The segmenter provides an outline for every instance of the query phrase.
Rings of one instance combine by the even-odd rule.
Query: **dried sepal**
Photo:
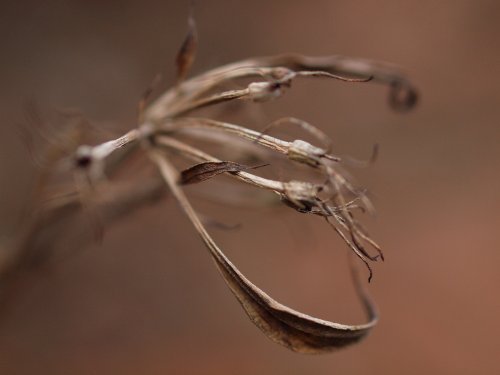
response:
[[[246,166],[235,162],[227,161],[222,161],[218,162],[205,162],[197,164],[193,166],[182,171],[180,177],[180,183],[184,185],[198,183],[212,178],[223,173],[229,172],[230,173],[239,172],[251,169],[258,168],[262,166]]]
[[[270,339],[294,351],[304,353],[322,353],[341,348],[354,343],[364,338],[376,324],[378,319],[375,307],[356,283],[358,293],[363,303],[369,320],[368,323],[357,325],[347,325],[323,320],[298,312],[276,301],[256,286],[241,273],[224,254],[208,233],[178,184],[178,173],[162,154],[154,150],[150,152],[150,156],[157,165],[172,193],[192,223],[207,247],[219,271],[229,287],[242,306],[252,322]]]
[[[192,13],[192,7],[191,12],[188,18],[188,31],[184,40],[180,48],[176,57],[177,75],[177,84],[180,84],[186,77],[193,63],[195,58],[198,41],[198,35],[195,20]]]
[[[160,135],[155,137],[153,143],[157,146],[162,146],[172,150],[176,151],[183,156],[198,161],[208,161],[218,163],[222,162],[222,161],[196,148],[169,136]],[[230,175],[244,182],[257,187],[278,193],[283,191],[284,187],[282,182],[269,179],[254,175],[245,171],[239,171],[233,172]]]

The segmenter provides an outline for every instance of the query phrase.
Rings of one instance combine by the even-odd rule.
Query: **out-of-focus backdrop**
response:
[[[249,321],[223,282],[196,233],[170,198],[142,210],[107,229],[104,241],[26,277],[0,314],[0,374],[6,374],[438,374],[499,374],[500,298],[499,198],[500,78],[500,2],[492,0],[470,1],[225,1],[197,1],[195,12],[201,41],[193,73],[246,57],[291,52],[315,55],[340,54],[392,62],[402,66],[421,91],[418,108],[407,114],[393,113],[387,105],[387,88],[375,84],[353,85],[335,81],[300,81],[279,101],[246,110],[247,125],[265,123],[286,115],[301,117],[322,128],[333,139],[336,153],[368,158],[373,143],[380,144],[380,158],[369,169],[349,169],[358,182],[370,190],[379,214],[365,223],[385,250],[386,262],[375,266],[375,277],[369,288],[380,309],[381,321],[370,336],[360,344],[329,355],[309,356],[295,354],[269,341]],[[189,1],[51,1],[4,2],[0,8],[0,102],[2,118],[0,136],[0,235],[7,236],[14,230],[31,188],[35,169],[17,131],[26,102],[33,99],[50,108],[76,107],[105,130],[122,131],[135,126],[137,100],[158,71],[165,74],[164,88],[174,80],[173,60],[185,32]],[[364,320],[352,290],[343,244],[322,220],[282,209],[227,207],[197,199],[193,200],[200,211],[224,222],[243,224],[240,229],[226,232],[211,229],[221,246],[249,278],[280,301],[309,314],[350,324]]]

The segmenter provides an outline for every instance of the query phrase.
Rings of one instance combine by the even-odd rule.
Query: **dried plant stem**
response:
[[[0,281],[4,281],[17,270],[34,264],[42,257],[48,258],[65,239],[76,237],[74,250],[93,238],[89,230],[82,230],[82,216],[96,208],[95,221],[103,227],[149,201],[155,201],[162,196],[167,186],[203,240],[219,271],[249,317],[270,339],[292,350],[305,353],[321,353],[349,345],[365,337],[377,322],[377,314],[372,303],[355,278],[356,291],[363,303],[368,319],[367,324],[347,325],[318,319],[296,311],[277,302],[249,281],[228,259],[210,236],[183,192],[182,184],[199,183],[224,173],[242,182],[278,195],[283,203],[299,212],[322,216],[366,265],[371,279],[372,271],[369,262],[384,258],[380,248],[355,219],[352,209],[358,207],[369,212],[374,209],[362,190],[356,189],[337,166],[343,161],[332,153],[332,142],[321,130],[303,120],[289,117],[272,122],[260,132],[230,123],[187,115],[200,109],[239,99],[251,102],[264,102],[280,98],[296,78],[305,77],[327,78],[350,82],[377,82],[389,85],[389,102],[395,110],[407,110],[417,102],[416,90],[403,74],[390,65],[339,56],[309,57],[292,54],[248,59],[214,69],[191,79],[185,79],[193,62],[197,43],[197,32],[194,19],[190,17],[188,34],[177,56],[177,83],[151,104],[146,105],[154,85],[147,90],[139,103],[138,126],[120,137],[94,146],[82,145],[77,136],[70,136],[72,142],[64,142],[65,137],[54,137],[47,148],[51,167],[41,171],[36,194],[31,208],[33,213],[10,244],[0,244]],[[216,158],[197,147],[189,129],[202,129],[210,132],[210,139],[220,145],[227,144],[239,153],[243,150],[228,141],[228,137],[248,142],[248,146],[284,155],[290,162],[302,164],[320,174],[325,183],[319,184],[309,181],[281,181],[261,177],[247,171],[254,167]],[[108,180],[120,166],[126,165],[133,150],[141,150],[157,167],[161,175],[138,180],[125,190],[118,188]],[[266,134],[271,128],[288,122],[303,129],[320,141],[326,149],[300,139],[289,142]],[[48,201],[44,190],[52,173],[65,171],[76,183],[62,199]],[[168,156],[171,152],[200,163],[179,173]],[[228,84],[236,85],[243,79],[256,79],[243,89],[221,89]],[[372,246],[379,254],[372,257],[364,245]],[[186,143],[175,138],[179,133],[188,136]],[[65,131],[72,132],[76,128],[68,127]]]

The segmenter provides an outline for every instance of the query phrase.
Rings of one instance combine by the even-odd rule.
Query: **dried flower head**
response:
[[[325,352],[356,342],[366,336],[377,322],[377,312],[355,277],[358,294],[364,304],[368,319],[367,324],[347,325],[321,320],[296,311],[277,302],[247,279],[225,255],[211,237],[183,191],[183,185],[198,183],[226,174],[241,182],[276,195],[282,203],[300,213],[317,215],[324,218],[368,268],[370,281],[372,274],[370,263],[384,258],[381,249],[356,219],[353,210],[374,211],[365,191],[355,186],[341,170],[342,159],[332,153],[332,143],[322,131],[304,120],[289,117],[277,120],[257,131],[239,125],[194,115],[198,110],[232,101],[265,102],[278,99],[290,88],[295,79],[323,78],[352,83],[379,83],[389,85],[389,105],[401,111],[410,109],[416,103],[416,91],[408,80],[395,68],[385,64],[339,56],[323,57],[309,57],[292,54],[249,59],[216,68],[193,78],[186,79],[194,59],[197,43],[196,25],[190,16],[188,33],[177,57],[177,83],[149,105],[154,86],[148,89],[139,103],[138,126],[122,136],[95,146],[81,144],[59,153],[61,142],[49,145],[44,153],[51,156],[50,168],[41,171],[38,191],[46,189],[49,174],[63,170],[72,175],[77,186],[61,199],[49,201],[41,199],[49,193],[38,193],[33,200],[34,214],[29,218],[12,244],[0,257],[0,277],[32,261],[34,253],[48,255],[60,240],[61,234],[67,232],[79,222],[91,206],[99,218],[99,226],[104,227],[120,216],[131,213],[138,206],[162,196],[167,186],[201,237],[223,278],[249,317],[270,339],[295,351],[307,353]],[[314,180],[286,180],[263,178],[254,170],[270,161],[261,158],[263,148],[274,154],[281,154],[291,164],[302,164],[320,176]],[[222,145],[227,143],[228,138],[243,140],[254,160],[263,160],[260,164],[245,165],[235,161],[218,159],[197,146],[200,136]],[[161,174],[143,178],[127,186],[113,184],[109,178],[138,151],[146,154]],[[287,125],[297,126],[316,138],[320,146],[299,139],[291,142],[269,135],[273,127]],[[175,161],[180,157],[196,163],[189,168],[180,171]],[[252,80],[245,88],[223,89],[243,78]]]

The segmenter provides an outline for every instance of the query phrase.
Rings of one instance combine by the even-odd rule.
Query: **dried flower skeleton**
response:
[[[277,302],[247,279],[224,254],[211,237],[184,193],[183,185],[197,183],[225,174],[241,182],[277,195],[283,203],[297,211],[323,217],[367,267],[371,278],[370,262],[384,258],[381,249],[354,217],[353,211],[356,207],[371,211],[372,207],[364,191],[354,186],[340,169],[341,158],[332,154],[331,142],[323,132],[305,121],[294,118],[280,119],[259,132],[234,124],[194,115],[196,111],[230,101],[264,102],[280,98],[296,79],[315,77],[351,82],[374,82],[389,85],[389,102],[394,109],[402,111],[412,108],[416,101],[416,91],[408,80],[394,67],[374,62],[337,56],[316,58],[297,55],[284,55],[249,59],[220,67],[186,80],[195,55],[197,36],[195,22],[190,17],[188,34],[177,56],[178,83],[148,105],[149,90],[139,105],[139,126],[119,138],[94,146],[74,144],[59,152],[51,152],[49,167],[40,173],[39,186],[43,186],[48,174],[63,164],[85,188],[49,203],[40,204],[40,197],[32,200],[37,212],[25,224],[14,242],[0,253],[0,276],[18,267],[35,253],[45,252],[81,216],[90,195],[99,214],[100,224],[104,226],[148,201],[153,201],[162,196],[167,186],[201,237],[223,278],[251,320],[272,340],[294,351],[306,353],[320,353],[343,347],[362,339],[378,322],[375,308],[355,278],[358,293],[366,310],[368,322],[360,325],[346,325],[318,319],[296,311]],[[255,149],[263,148],[282,155],[291,162],[304,165],[320,174],[321,183],[304,180],[281,181],[257,176],[255,169],[264,165],[245,165],[234,161],[218,159],[177,135],[189,138],[192,130],[199,130],[203,134],[217,134],[211,138],[223,142],[229,137],[242,139]],[[132,186],[113,187],[107,179],[139,149],[158,167],[162,180],[156,177]],[[325,145],[319,147],[303,140],[287,141],[268,135],[271,128],[285,123],[292,124],[305,130]],[[195,162],[190,168],[179,171],[174,162],[173,155]],[[242,78],[252,81],[245,88],[222,90]]]

